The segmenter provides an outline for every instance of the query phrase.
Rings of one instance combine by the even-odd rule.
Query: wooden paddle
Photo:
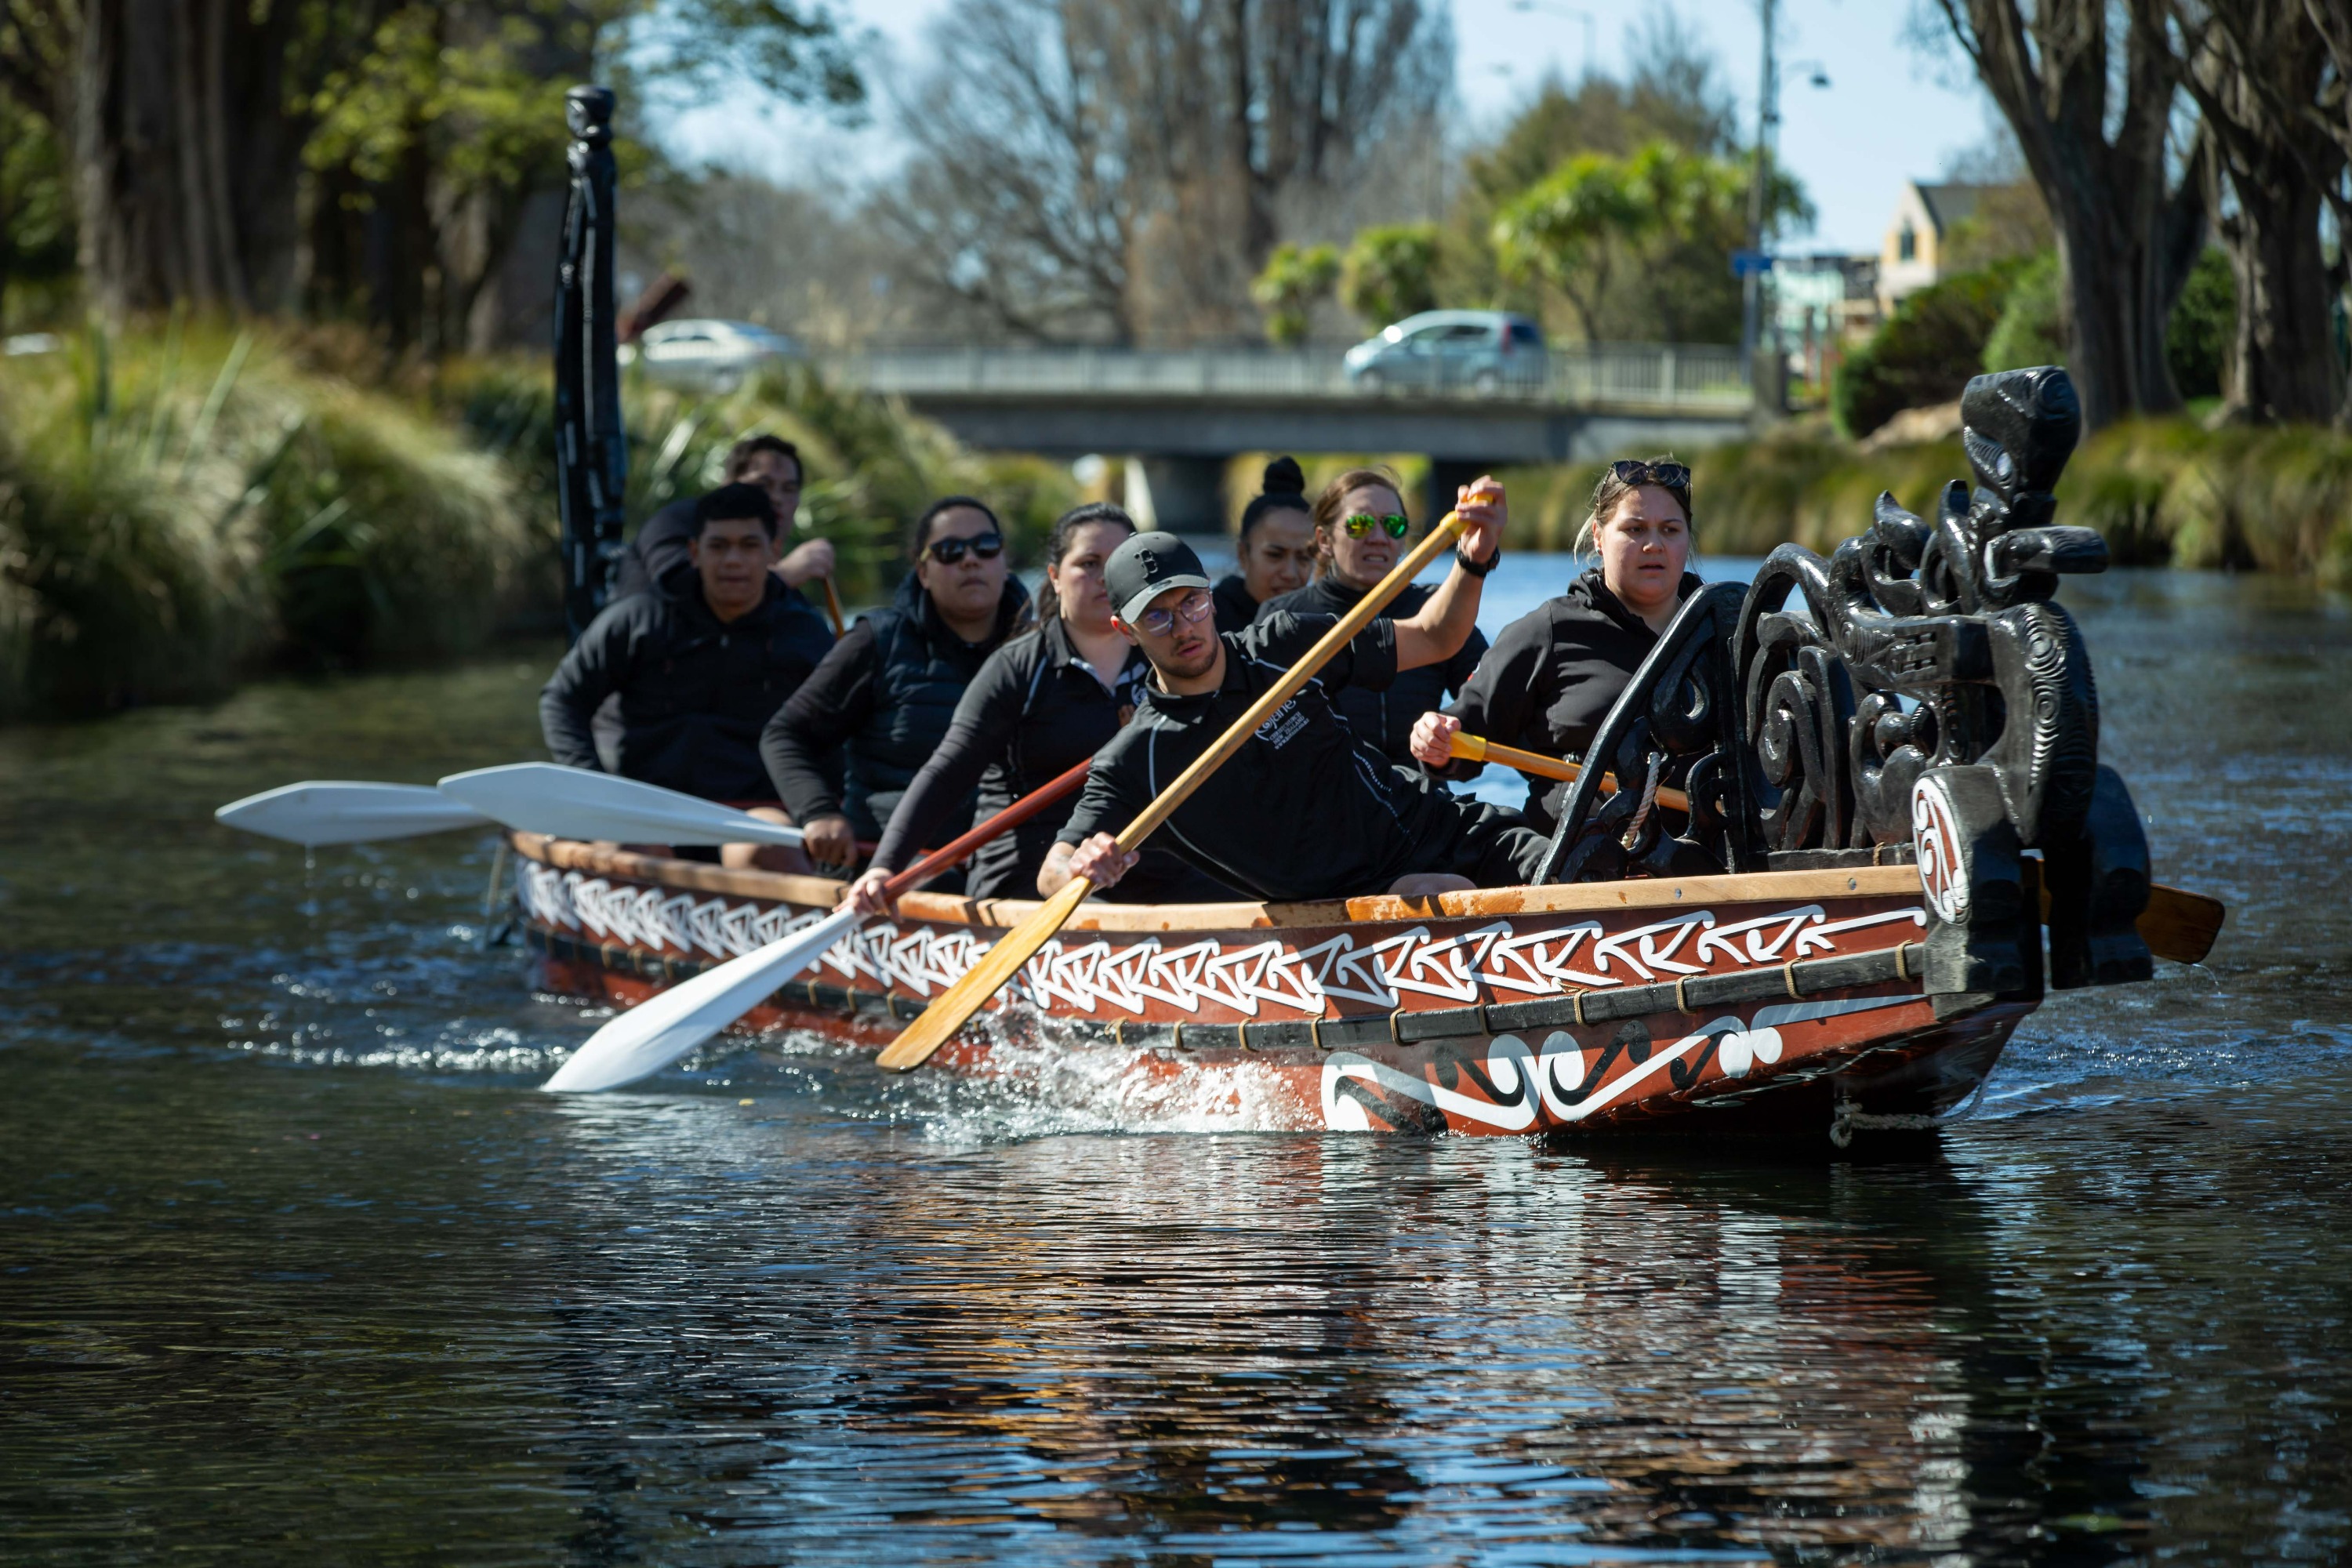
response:
[[[1443,550],[1450,548],[1464,526],[1458,513],[1451,512],[1223,733],[1215,743],[1154,799],[1116,839],[1120,851],[1132,852],[1324,666],[1353,639]],[[1076,877],[1032,916],[1003,937],[880,1054],[877,1061],[887,1069],[904,1072],[920,1066],[1003,987],[1057,932],[1095,886],[1088,878]]]
[[[1580,775],[1580,765],[1456,731],[1449,740],[1450,753],[1456,759],[1505,765],[1524,773],[1570,782]],[[1663,786],[1656,793],[1656,804],[1675,811],[1688,813],[1689,805],[1684,791]],[[1613,775],[1604,775],[1599,788],[1605,794],[1614,794],[1619,786]]]
[[[828,574],[820,579],[823,584],[827,612],[837,638],[844,634],[845,623],[841,601],[832,576]]]
[[[657,1071],[735,1022],[854,931],[864,918],[854,910],[840,910],[818,922],[709,970],[619,1016],[599,1029],[542,1087],[555,1092],[587,1092],[619,1087]],[[1089,769],[1090,760],[1078,764],[890,878],[883,890],[891,900],[961,861],[986,841],[1027,820],[1078,787]]]

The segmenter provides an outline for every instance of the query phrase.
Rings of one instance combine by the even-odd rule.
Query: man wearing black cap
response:
[[[718,801],[752,802],[775,798],[758,749],[762,726],[832,648],[834,638],[824,618],[772,573],[779,527],[774,505],[764,488],[732,483],[700,498],[688,554],[693,572],[610,605],[584,631],[542,691],[540,710],[548,748],[557,763],[594,770],[602,767],[591,732],[591,718],[608,696],[617,695],[621,731],[615,773]]]
[[[1496,563],[1507,510],[1501,486],[1486,478],[1462,490],[1458,511],[1466,522],[1449,576],[1410,618],[1372,621],[1175,810],[1159,840],[1207,874],[1266,900],[1286,901],[1387,892],[1413,895],[1529,881],[1547,845],[1511,812],[1456,798],[1440,785],[1392,766],[1337,716],[1328,693],[1351,684],[1379,689],[1399,671],[1448,659],[1474,630],[1483,578]],[[1276,612],[1238,632],[1216,633],[1210,582],[1192,550],[1173,535],[1146,532],[1122,542],[1104,569],[1118,626],[1149,658],[1155,673],[1132,721],[1096,758],[1080,802],[1037,878],[1047,897],[1077,875],[1107,889],[1136,862],[1113,838],[1335,625],[1339,616]]]

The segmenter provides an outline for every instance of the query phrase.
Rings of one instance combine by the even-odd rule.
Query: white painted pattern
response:
[[[1518,933],[1508,919],[1441,937],[1421,923],[1366,943],[1347,931],[1295,952],[1271,938],[1228,949],[1213,939],[1169,945],[1155,936],[1119,945],[1099,936],[1049,941],[1010,988],[1034,1005],[1086,1015],[1141,1016],[1151,1001],[1192,1015],[1212,1005],[1254,1019],[1268,1014],[1320,1017],[1336,1002],[1393,1009],[1406,994],[1467,1005],[1481,1000],[1560,994],[1573,989],[1603,989],[1715,972],[1719,963],[1745,969],[1835,952],[1839,936],[1890,924],[1925,925],[1924,911],[1907,908],[1831,921],[1822,905],[1811,904],[1724,926],[1710,910],[1696,910],[1612,935],[1596,921]],[[720,961],[750,952],[824,916],[624,885],[525,861],[516,882],[521,907],[536,921],[617,943],[661,947]],[[874,921],[842,940],[819,963],[832,976],[931,995],[955,983],[987,949],[982,932]]]

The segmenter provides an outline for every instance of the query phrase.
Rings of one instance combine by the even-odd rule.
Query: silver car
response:
[[[646,329],[632,353],[623,349],[624,363],[632,358],[641,363],[647,376],[658,382],[700,391],[730,392],[764,367],[800,356],[800,348],[786,336],[754,323],[712,319],[687,319],[661,322]]]
[[[1468,391],[1484,395],[1509,389],[1531,392],[1544,384],[1547,364],[1545,344],[1539,325],[1530,318],[1501,310],[1432,310],[1406,318],[1348,351],[1344,363],[1351,385],[1369,394],[1394,388],[1430,391]]]

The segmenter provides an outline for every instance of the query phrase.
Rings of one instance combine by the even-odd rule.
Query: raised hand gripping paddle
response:
[[[571,839],[698,845],[747,842],[799,847],[801,829],[768,822],[730,806],[635,780],[548,763],[523,763],[475,770],[445,777],[439,783],[440,793],[509,827]]]
[[[492,819],[428,786],[349,781],[303,781],[247,796],[217,808],[215,816],[226,826],[310,847],[374,841],[493,826]]]
[[[2192,963],[2203,962],[2216,940],[2227,911],[2220,900],[2158,884],[2151,884],[2147,905],[2136,923],[2137,932],[2155,955],[2175,962]],[[1457,759],[1494,763],[1554,779],[1573,780],[1580,771],[1578,765],[1457,731],[1449,740],[1450,753]],[[1657,803],[1673,810],[1688,811],[1687,800],[1683,792],[1663,787],[1657,793]],[[1604,793],[1616,790],[1615,779],[1605,777],[1601,786]],[[2046,888],[2042,893],[2043,915],[2047,919],[2049,897]]]
[[[542,1087],[552,1092],[588,1092],[618,1087],[657,1071],[732,1024],[855,930],[864,918],[853,910],[844,910],[664,992],[604,1025]],[[890,900],[955,865],[989,840],[1069,795],[1083,782],[1091,763],[1082,763],[890,878],[883,891]]]
[[[1117,837],[1119,849],[1132,853],[1281,706],[1288,701],[1444,550],[1451,546],[1465,526],[1458,513],[1450,513],[1237,721]],[[950,1038],[1054,936],[1094,887],[1090,879],[1077,876],[982,956],[978,963],[936,1000],[877,1058],[889,1070],[906,1071],[920,1066]]]

